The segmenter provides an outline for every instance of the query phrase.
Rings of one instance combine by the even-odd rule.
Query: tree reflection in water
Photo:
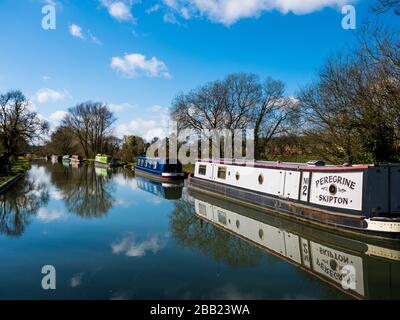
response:
[[[197,217],[194,213],[194,208],[192,204],[184,200],[175,201],[175,207],[171,215],[170,224],[170,231],[177,242],[181,245],[191,247],[199,250],[205,255],[209,256],[218,262],[222,262],[234,267],[251,267],[256,266],[260,263],[262,256],[262,252],[250,244],[208,223]]]
[[[31,175],[29,173],[6,192],[0,196],[0,233],[8,236],[17,237],[21,236],[30,222],[32,216],[36,214],[38,210],[48,202],[49,198],[48,184],[43,181],[37,180]]]
[[[111,173],[107,169],[97,168],[90,164],[86,164],[79,168],[74,168],[56,165],[50,170],[52,183],[62,192],[66,208],[70,211],[84,218],[90,218],[105,216],[109,210],[113,205],[114,200],[112,194],[114,192],[112,184],[110,183],[111,177]]]
[[[84,218],[100,217],[105,215],[113,205],[114,199],[112,195],[113,191],[113,186],[110,182],[111,178],[111,172],[105,168],[100,170],[92,165],[84,165],[79,168],[73,168],[59,164],[54,165],[48,162],[42,162],[39,166],[34,164],[31,170],[18,182],[6,192],[0,196],[0,234],[17,237],[22,235],[31,221],[31,217],[37,214],[40,208],[45,206],[48,203],[54,187],[60,196],[56,199],[64,201],[66,208],[70,211]]]

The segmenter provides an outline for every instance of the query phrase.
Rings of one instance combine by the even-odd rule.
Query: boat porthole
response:
[[[264,233],[262,229],[259,229],[259,237],[262,241],[264,237]]]
[[[263,174],[259,174],[258,179],[259,184],[262,185],[264,181],[264,179]]]
[[[331,195],[335,195],[337,192],[337,188],[335,184],[331,184],[329,187],[329,191]]]
[[[239,180],[240,178],[240,176],[239,172],[236,172],[236,180]]]
[[[240,227],[240,221],[238,220],[236,220],[236,226],[238,230]]]

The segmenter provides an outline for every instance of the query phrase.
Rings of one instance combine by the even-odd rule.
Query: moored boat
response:
[[[106,155],[98,154],[95,158],[95,164],[100,166],[111,167],[117,166],[117,162],[116,159],[110,156]]]
[[[82,162],[83,160],[82,156],[76,155],[72,155],[70,159],[72,163],[73,162]]]
[[[174,161],[177,163],[174,163],[168,159],[155,158],[139,157],[137,163],[135,167],[135,173],[140,175],[159,180],[180,180],[185,178],[185,175],[182,171],[182,164],[178,161]]]
[[[321,162],[313,162],[308,164],[265,162],[241,162],[217,160],[204,160],[196,162],[194,175],[190,178],[189,187],[199,191],[211,194],[253,207],[276,212],[309,223],[331,229],[377,237],[400,239],[400,165],[371,165],[337,166],[325,165]]]
[[[51,161],[54,165],[54,163],[59,163],[57,162],[61,161],[62,157],[58,155],[52,155],[51,157]]]

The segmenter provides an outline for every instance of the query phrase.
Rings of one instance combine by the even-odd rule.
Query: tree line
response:
[[[287,157],[288,154],[301,155],[306,159],[312,157],[319,157],[329,162],[352,164],[358,162],[376,163],[383,162],[398,162],[400,158],[400,39],[397,33],[383,26],[373,25],[365,25],[359,33],[356,46],[339,52],[329,57],[319,71],[314,81],[297,92],[294,97],[285,96],[285,85],[282,81],[268,78],[262,82],[255,74],[241,73],[229,75],[225,79],[208,83],[188,92],[178,95],[171,106],[171,117],[178,122],[180,129],[189,128],[200,131],[204,129],[237,129],[254,128],[255,159],[293,160],[297,157]],[[380,0],[372,9],[378,14],[394,11],[398,16],[400,7],[400,1]]]
[[[98,102],[84,102],[70,108],[61,122],[50,134],[50,124],[40,116],[34,110],[30,101],[25,97],[21,91],[15,90],[0,95],[0,152],[2,153],[3,171],[8,170],[10,166],[16,159],[20,155],[32,152],[42,156],[53,154],[66,155],[77,154],[82,155],[86,158],[94,158],[96,154],[101,153],[109,154],[127,162],[131,162],[139,155],[143,154],[149,143],[145,143],[144,139],[138,136],[126,136],[121,139],[113,136],[113,125],[115,121],[115,116],[106,104]]]
[[[113,132],[113,125],[116,120],[115,116],[106,103],[87,101],[89,102],[80,103],[68,110],[60,125],[51,133],[49,141],[45,145],[42,152],[48,154],[80,154],[89,159],[93,159],[97,153],[110,155],[127,162],[132,162],[139,155],[143,154],[147,145],[143,138],[133,135],[123,137],[122,139],[115,136]]]
[[[224,129],[232,130],[249,128],[254,130],[255,158],[273,160],[308,160],[312,157],[318,157],[333,163],[347,163],[366,162],[371,163],[400,161],[400,39],[397,32],[382,25],[371,24],[363,27],[358,34],[357,43],[353,48],[342,50],[328,57],[317,73],[314,81],[301,89],[293,96],[287,96],[284,82],[270,77],[263,79],[252,73],[234,73],[221,80],[212,81],[185,93],[178,94],[172,102],[170,109],[170,118],[178,123],[178,130],[193,129],[200,133],[206,129]],[[42,154],[80,154],[92,159],[98,153],[107,153],[129,163],[134,161],[137,156],[143,154],[151,143],[138,136],[126,136],[121,139],[114,136],[113,129],[116,117],[106,104],[99,102],[84,102],[70,108],[59,126],[52,131],[48,139],[42,139],[49,134],[49,124],[34,111],[28,99],[19,91],[11,91],[0,95],[0,146],[5,158],[11,161],[19,154],[32,149],[32,145],[42,144],[33,151]],[[391,14],[400,15],[400,0],[378,0],[372,9],[376,14]]]

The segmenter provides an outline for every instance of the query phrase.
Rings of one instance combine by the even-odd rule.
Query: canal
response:
[[[86,165],[75,167],[42,161],[34,163],[29,173],[6,193],[0,196],[0,299],[247,299],[340,299],[363,298],[400,298],[400,246],[392,243],[380,243],[334,235],[283,219],[276,215],[256,211],[222,201],[206,195],[189,192],[184,185],[162,184],[134,176],[133,171],[122,169],[112,170]],[[56,290],[44,290],[41,285],[43,275],[41,271],[46,264],[56,268]]]

